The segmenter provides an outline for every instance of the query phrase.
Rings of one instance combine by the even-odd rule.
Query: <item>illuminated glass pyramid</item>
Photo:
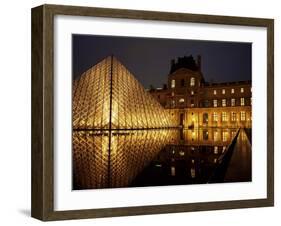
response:
[[[113,56],[109,56],[82,74],[80,78],[74,81],[73,88],[73,129],[83,130],[86,129],[136,129],[159,128],[173,127],[173,120],[168,111],[163,108],[144,88],[126,68]]]

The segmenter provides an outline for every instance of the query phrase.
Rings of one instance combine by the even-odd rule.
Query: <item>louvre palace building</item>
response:
[[[241,127],[246,128],[250,128],[252,123],[251,107],[252,101],[251,81],[239,81],[223,83],[213,83],[205,81],[204,77],[201,70],[201,56],[198,56],[196,61],[192,56],[184,56],[172,61],[167,83],[161,88],[155,88],[151,87],[148,91],[164,108],[170,111],[180,126],[185,128],[200,127],[217,127],[236,128]]]
[[[239,81],[227,83],[214,83],[206,82],[201,71],[201,58],[199,55],[196,62],[192,56],[178,58],[177,62],[172,59],[170,73],[168,76],[168,84],[160,88],[146,90],[143,86],[127,68],[115,57],[109,56],[83,73],[80,78],[73,81],[73,128],[78,130],[89,129],[144,129],[176,127],[187,128],[202,127],[251,128],[251,81]]]

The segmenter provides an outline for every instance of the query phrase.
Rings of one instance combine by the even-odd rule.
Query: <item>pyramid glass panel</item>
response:
[[[110,120],[110,84],[111,62],[110,58],[107,58],[102,61],[82,74],[80,78],[74,81],[73,86],[73,129],[108,129]]]
[[[166,110],[154,99],[125,67],[114,57],[108,57],[88,70],[78,79],[74,81],[73,88],[73,129],[81,129],[134,129],[157,128],[165,128],[175,126],[176,124],[167,110]]]

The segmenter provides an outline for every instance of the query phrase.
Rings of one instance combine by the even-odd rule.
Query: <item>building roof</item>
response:
[[[201,57],[198,58],[198,62],[195,61],[192,55],[189,56],[179,57],[178,56],[177,61],[174,59],[171,60],[171,63],[170,74],[174,72],[179,69],[184,68],[189,69],[193,71],[200,71]]]

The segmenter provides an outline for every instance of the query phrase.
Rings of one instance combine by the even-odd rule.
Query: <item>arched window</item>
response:
[[[195,86],[195,79],[196,78],[192,77],[190,79],[190,86],[192,86],[190,87]]]
[[[206,123],[204,124],[208,123],[208,113],[204,113],[203,116],[203,123]]]
[[[180,98],[179,101],[179,103],[184,103],[185,102],[184,98]]]
[[[236,112],[231,112],[231,121],[234,122],[236,121]]]

